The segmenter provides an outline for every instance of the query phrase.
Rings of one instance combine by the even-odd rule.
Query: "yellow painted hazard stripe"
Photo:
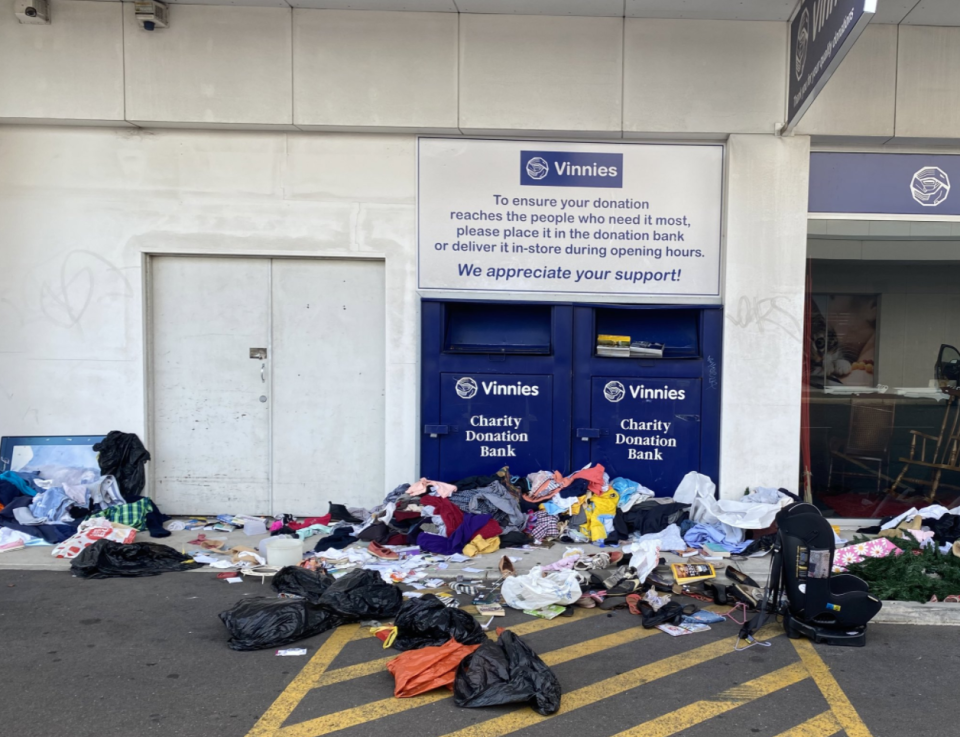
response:
[[[358,664],[328,671],[316,682],[315,687],[322,687],[385,671],[387,663],[398,655],[395,651],[393,655]],[[603,611],[595,608],[593,609],[580,609],[574,617],[556,618],[552,620],[536,619],[507,628],[518,635],[525,635],[554,628],[564,624],[582,621]],[[496,632],[491,632],[487,635],[492,639],[497,640]]]
[[[806,669],[799,663],[794,663],[781,669],[726,690],[714,698],[699,701],[619,733],[613,737],[669,737],[767,695],[794,684],[808,677]]]
[[[840,725],[831,711],[827,711],[791,729],[781,733],[775,737],[831,737],[839,732],[841,729]]]
[[[604,699],[671,675],[732,652],[738,637],[730,637],[660,660],[563,695],[558,715],[596,704]],[[542,716],[527,707],[496,718],[450,733],[443,737],[499,737],[552,718]],[[769,625],[757,632],[756,639],[766,640],[783,633],[778,625]],[[286,736],[289,737],[307,737],[308,733]]]
[[[790,640],[805,666],[831,708],[833,714],[846,733],[847,737],[872,737],[871,733],[839,685],[826,664],[819,656],[810,642],[805,639]]]
[[[417,697],[404,699],[388,698],[284,728],[278,734],[288,737],[302,737],[309,734],[317,737],[336,731],[412,709],[450,697],[450,691],[442,689]],[[549,666],[554,666],[648,637],[659,633],[659,630],[647,630],[640,628],[632,628],[541,654],[542,660]]]
[[[604,699],[731,652],[737,638],[730,637],[615,676],[564,695],[559,714],[594,704]],[[285,737],[317,737],[449,698],[449,692],[441,690],[410,699],[390,698],[316,718],[278,730],[275,734]],[[499,737],[548,719],[526,707],[452,733],[445,737]],[[546,664],[554,665],[610,648],[610,635],[540,655]],[[767,639],[779,633],[779,627],[771,626],[758,633],[758,639]],[[660,632],[633,628],[622,632],[633,634],[637,639]]]
[[[265,737],[274,733],[286,720],[303,698],[315,685],[327,668],[341,651],[355,636],[359,625],[344,625],[333,631],[317,652],[257,722],[246,737]]]

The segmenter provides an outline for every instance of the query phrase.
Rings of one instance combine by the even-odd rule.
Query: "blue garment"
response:
[[[29,496],[21,495],[0,511],[0,526],[22,532],[28,535],[41,538],[50,544],[54,544],[64,541],[76,533],[80,520],[75,520],[68,524],[23,525],[16,521],[15,514],[16,508],[29,506],[32,500]]]
[[[38,494],[30,506],[30,511],[40,524],[58,524],[71,519],[68,512],[69,507],[76,503],[67,496],[62,487],[54,487],[46,491]]]
[[[0,480],[6,481],[13,484],[19,488],[24,495],[33,496],[37,494],[37,489],[34,487],[18,473],[13,471],[6,471],[0,474]]]
[[[691,547],[699,547],[707,542],[711,542],[721,544],[729,551],[733,553],[737,553],[749,546],[750,542],[744,542],[737,544],[731,544],[725,541],[726,537],[724,531],[717,527],[700,523],[693,526],[683,536],[685,542]]]
[[[492,518],[488,515],[477,515],[465,513],[463,521],[450,537],[427,533],[421,533],[417,538],[415,544],[423,550],[443,555],[451,555],[462,552],[464,546],[472,540],[476,535]]]

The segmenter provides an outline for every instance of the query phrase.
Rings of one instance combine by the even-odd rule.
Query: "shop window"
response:
[[[933,501],[952,508],[960,499],[960,399],[951,393],[960,377],[960,355],[954,347],[960,345],[960,261],[908,261],[906,255],[923,250],[923,243],[904,241],[895,243],[904,260],[840,260],[831,258],[809,259],[804,344],[804,393],[801,454],[803,474],[800,483],[807,496],[829,516],[852,518],[884,518]]]

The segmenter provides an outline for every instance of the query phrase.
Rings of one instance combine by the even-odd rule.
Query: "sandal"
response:
[[[631,614],[638,615],[642,615],[642,612],[640,608],[642,597],[638,594],[631,594],[626,597],[626,603]]]
[[[500,559],[499,568],[500,572],[503,577],[516,576],[516,570],[514,565],[509,556],[505,555]]]
[[[732,566],[728,566],[726,569],[726,576],[738,583],[756,588],[761,588],[756,581],[738,569]]]

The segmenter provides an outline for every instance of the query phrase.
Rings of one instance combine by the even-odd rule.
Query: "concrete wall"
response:
[[[738,497],[746,488],[761,485],[796,489],[799,476],[800,410],[807,217],[809,138],[776,138],[772,136],[732,135],[728,145],[728,201],[726,231],[725,314],[721,424],[721,496]]]
[[[0,130],[0,224],[5,235],[0,270],[0,321],[3,336],[0,365],[0,435],[101,433],[115,428],[145,434],[143,253],[162,253],[382,256],[386,264],[386,438],[386,477],[392,485],[413,477],[417,463],[419,301],[415,291],[415,165],[413,136],[114,130],[73,128],[6,127]]]
[[[0,124],[25,122],[188,127],[296,129],[586,135],[594,137],[723,137],[730,133],[771,134],[784,117],[787,23],[761,22],[335,10],[176,4],[171,7],[171,27],[150,33],[138,29],[131,4],[80,0],[51,0],[54,22],[48,26],[19,25],[11,12],[0,12]],[[960,27],[870,25],[799,126],[797,134],[814,136],[814,144],[902,142],[960,139]]]

